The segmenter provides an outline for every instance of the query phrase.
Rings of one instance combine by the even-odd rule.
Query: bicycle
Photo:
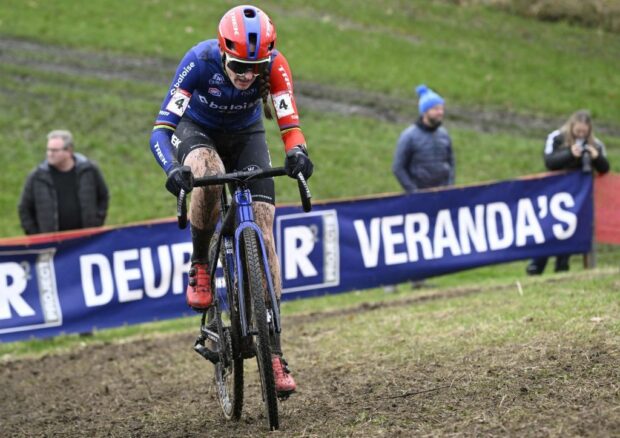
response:
[[[278,407],[272,363],[270,336],[281,332],[280,316],[261,230],[255,222],[252,207],[252,198],[246,183],[255,179],[286,175],[285,169],[280,167],[237,172],[194,179],[194,187],[214,185],[222,185],[220,218],[210,244],[208,262],[214,294],[214,302],[210,308],[202,312],[200,334],[194,344],[194,350],[214,365],[218,401],[227,420],[237,420],[241,417],[244,393],[244,374],[243,361],[256,356],[262,392],[270,430],[279,429]],[[303,175],[299,174],[297,178],[303,209],[307,212],[311,210],[311,194]],[[181,191],[177,204],[177,216],[180,229],[187,226],[186,193]],[[232,197],[230,202],[225,184],[231,184]]]

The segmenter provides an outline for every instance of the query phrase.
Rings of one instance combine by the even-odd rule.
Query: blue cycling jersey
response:
[[[246,90],[239,90],[235,88],[223,69],[219,47],[216,39],[201,42],[188,51],[179,64],[167,94],[163,101],[155,123],[155,127],[151,139],[151,148],[161,166],[167,171],[171,167],[174,155],[171,137],[182,116],[185,115],[199,124],[208,128],[226,132],[241,130],[253,124],[261,118],[262,103],[257,80]],[[278,55],[275,50],[272,58]]]
[[[171,142],[172,136],[181,118],[185,116],[207,129],[225,133],[232,133],[245,129],[260,120],[262,111],[259,81],[255,80],[247,90],[239,90],[233,85],[224,69],[217,40],[213,39],[201,42],[187,52],[178,67],[159,111],[150,140],[151,149],[160,166],[168,173],[175,163],[175,151]],[[274,49],[269,65],[269,90],[286,152],[297,145],[305,145],[305,139],[299,125],[299,117],[293,93],[292,75],[285,57]]]

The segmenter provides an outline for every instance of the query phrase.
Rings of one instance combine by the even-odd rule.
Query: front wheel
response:
[[[239,353],[240,343],[239,339],[241,330],[236,297],[236,290],[225,261],[222,256],[223,261],[221,269],[216,269],[212,282],[212,290],[228,303],[228,310],[227,315],[217,314],[216,307],[211,307],[208,312],[208,325],[217,330],[221,340],[217,348],[220,358],[219,362],[215,365],[214,376],[218,400],[226,420],[239,420],[242,411],[244,392],[244,376],[243,359]],[[211,247],[210,256],[210,267],[219,262],[215,257],[215,251]]]
[[[268,315],[265,304],[265,298],[267,290],[267,281],[255,232],[251,228],[246,228],[242,232],[245,258],[245,265],[248,278],[249,290],[251,297],[251,329],[255,336],[256,353],[261,384],[262,394],[265,405],[270,430],[275,430],[279,428],[277,397],[273,370]]]

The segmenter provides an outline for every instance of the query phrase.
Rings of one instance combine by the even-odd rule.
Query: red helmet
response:
[[[220,49],[232,57],[246,61],[256,61],[269,59],[276,40],[276,31],[270,18],[261,9],[248,5],[242,5],[230,9],[222,18],[219,24],[218,31],[218,38]]]

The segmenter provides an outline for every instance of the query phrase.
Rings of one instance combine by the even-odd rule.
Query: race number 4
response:
[[[287,91],[274,95],[273,98],[274,107],[276,111],[278,119],[294,114],[294,108],[292,103],[291,94]]]
[[[183,115],[188,105],[192,94],[182,89],[178,88],[175,91],[165,109],[180,117]]]

